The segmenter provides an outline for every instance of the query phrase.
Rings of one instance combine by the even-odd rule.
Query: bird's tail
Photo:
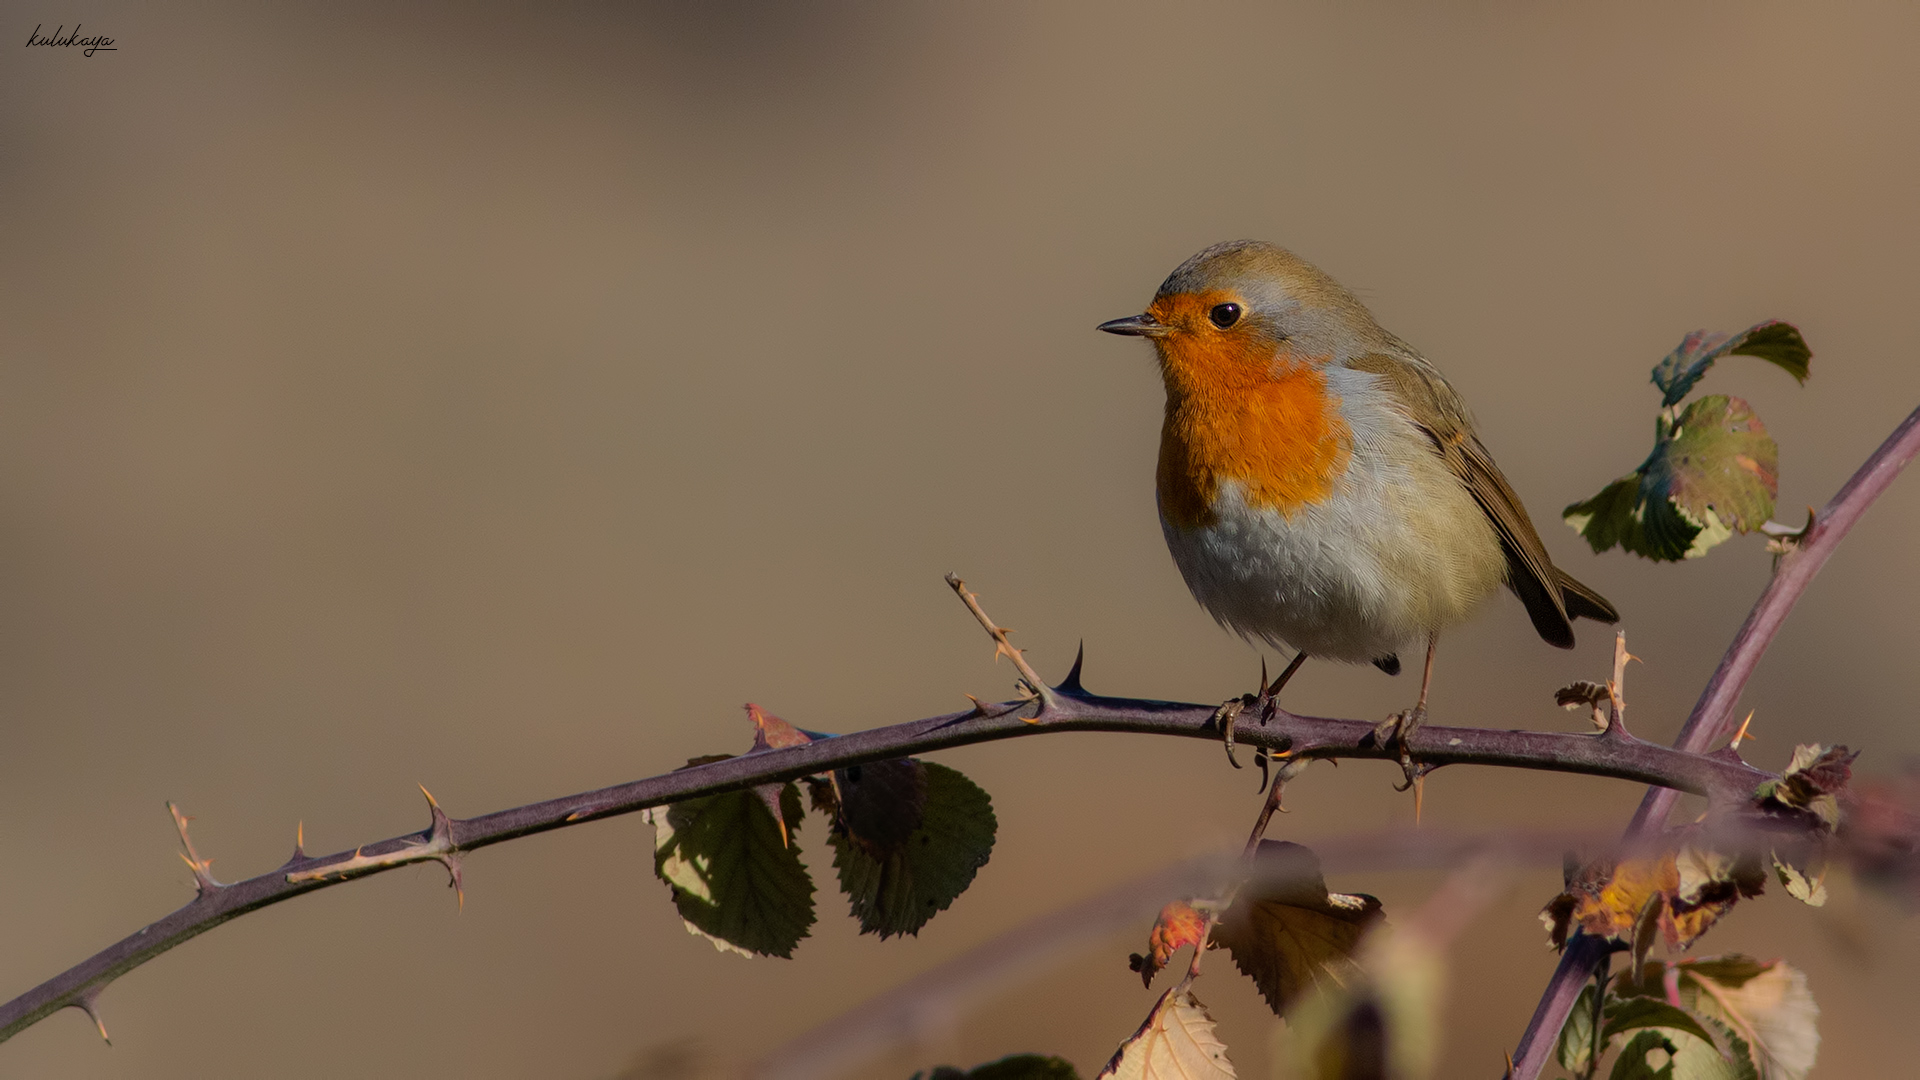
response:
[[[1619,619],[1619,614],[1612,604],[1597,592],[1556,568],[1555,575],[1567,615],[1571,618],[1586,618],[1608,624],[1616,623]]]

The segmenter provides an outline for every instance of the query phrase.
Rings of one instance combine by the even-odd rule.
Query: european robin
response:
[[[1191,593],[1220,623],[1244,636],[1299,650],[1290,666],[1259,696],[1269,702],[1309,655],[1399,672],[1401,649],[1424,640],[1426,663],[1417,705],[1383,723],[1381,738],[1398,740],[1410,780],[1416,776],[1405,750],[1407,735],[1423,720],[1438,633],[1463,620],[1503,582],[1518,596],[1543,640],[1562,649],[1574,646],[1573,617],[1615,623],[1619,615],[1606,599],[1554,566],[1519,499],[1484,447],[1461,397],[1432,364],[1380,325],[1351,292],[1305,260],[1269,242],[1235,241],[1207,247],[1172,271],[1145,313],[1100,324],[1100,331],[1147,338],[1155,348],[1167,396],[1155,487],[1164,537]]]

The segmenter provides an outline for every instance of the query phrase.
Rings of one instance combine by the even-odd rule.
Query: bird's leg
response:
[[[1263,673],[1263,686],[1254,703],[1258,706],[1258,716],[1263,725],[1274,715],[1279,694],[1307,659],[1307,655],[1303,650],[1298,652],[1291,662],[1270,685],[1264,684],[1264,669]]]
[[[1272,717],[1277,696],[1305,661],[1306,655],[1302,650],[1272,683],[1268,683],[1265,659],[1262,657],[1262,671],[1257,692],[1241,695],[1223,702],[1213,715],[1211,722],[1219,726],[1222,732],[1224,746],[1229,762],[1237,769],[1242,767],[1234,756],[1234,721],[1247,707],[1255,707],[1262,724]]]
[[[1427,769],[1413,763],[1408,747],[1408,739],[1426,718],[1426,707],[1437,643],[1437,634],[1430,634],[1420,692],[1416,705],[1411,709],[1393,714],[1375,728],[1375,740],[1378,745],[1385,746],[1390,742],[1397,746],[1399,760],[1406,778],[1405,784],[1395,786],[1397,791],[1416,787],[1416,818],[1421,794],[1418,788]]]

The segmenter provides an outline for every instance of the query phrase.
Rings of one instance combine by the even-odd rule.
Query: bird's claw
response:
[[[1230,764],[1236,769],[1243,768],[1234,755],[1234,723],[1243,710],[1256,699],[1252,695],[1244,695],[1224,701],[1216,710],[1211,719],[1222,731],[1224,748]]]
[[[1395,746],[1405,779],[1404,783],[1395,785],[1396,792],[1410,790],[1431,768],[1413,762],[1408,745],[1409,736],[1426,720],[1427,712],[1423,704],[1393,714],[1375,726],[1374,733],[1375,744],[1382,747]]]

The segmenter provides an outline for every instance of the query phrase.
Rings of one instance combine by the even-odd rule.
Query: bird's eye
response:
[[[1226,329],[1234,325],[1239,319],[1241,315],[1241,309],[1239,305],[1234,303],[1222,303],[1211,308],[1209,312],[1209,319],[1217,328]]]

